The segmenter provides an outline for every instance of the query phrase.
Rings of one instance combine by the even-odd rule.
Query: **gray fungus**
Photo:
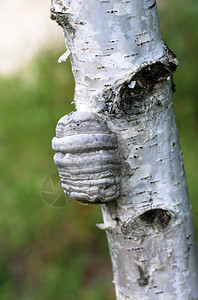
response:
[[[120,160],[117,148],[117,140],[116,135],[109,130],[104,121],[100,119],[95,115],[88,112],[79,111],[77,112],[73,112],[61,118],[58,122],[56,129],[56,137],[53,138],[52,143],[52,147],[56,152],[54,157],[54,161],[58,169],[61,180],[61,183],[65,193],[67,195],[82,203],[104,203],[109,202],[118,198],[120,194]]]

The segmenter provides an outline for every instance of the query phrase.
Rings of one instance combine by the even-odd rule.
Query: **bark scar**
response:
[[[159,209],[152,209],[145,212],[140,216],[140,220],[148,224],[149,225],[159,225],[163,228],[166,228],[168,226],[171,219],[171,217],[167,210]]]
[[[149,276],[145,276],[145,272],[144,272],[142,267],[137,263],[136,263],[138,268],[139,274],[140,276],[137,280],[139,286],[144,286],[148,284],[148,280]]]
[[[102,94],[105,104],[103,111],[115,116],[115,117],[119,117],[122,115],[137,115],[144,112],[146,103],[145,102],[146,96],[150,93],[155,89],[163,85],[163,81],[171,80],[172,86],[172,91],[175,92],[175,85],[173,81],[173,72],[176,70],[178,63],[177,59],[173,52],[165,45],[164,48],[166,53],[167,59],[167,63],[159,61],[144,65],[138,69],[136,73],[131,76],[130,78],[119,84],[109,88],[105,89]],[[160,105],[157,102],[156,105]]]

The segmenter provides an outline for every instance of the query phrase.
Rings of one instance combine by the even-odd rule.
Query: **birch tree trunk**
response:
[[[112,132],[116,133],[121,161],[121,195],[118,200],[102,205],[104,224],[100,224],[99,228],[106,230],[112,263],[117,300],[132,299],[194,300],[198,298],[198,265],[197,252],[191,208],[182,161],[182,156],[178,138],[172,99],[172,94],[174,87],[172,72],[176,69],[177,61],[175,56],[162,41],[159,27],[156,0],[52,0],[51,15],[63,28],[66,39],[66,45],[70,52],[70,57],[76,86],[74,99],[77,110],[92,112],[104,120]]]

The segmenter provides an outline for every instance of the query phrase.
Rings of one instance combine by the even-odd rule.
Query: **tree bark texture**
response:
[[[117,299],[121,300],[134,299],[193,300],[198,299],[198,265],[197,252],[191,208],[183,166],[173,107],[172,94],[174,89],[173,74],[177,65],[177,60],[173,53],[163,43],[160,32],[156,2],[155,0],[52,0],[51,15],[63,28],[66,40],[66,45],[70,52],[70,57],[76,86],[74,99],[77,110],[91,112],[106,122],[110,131],[116,134],[121,162],[120,178],[121,182],[121,194],[118,200],[102,205],[104,224],[99,224],[100,228],[106,230],[113,268],[113,273]]]

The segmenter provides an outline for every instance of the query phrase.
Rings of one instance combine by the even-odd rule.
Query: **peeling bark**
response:
[[[51,11],[52,17],[62,26],[66,39],[66,45],[70,52],[70,57],[76,85],[74,99],[77,110],[92,112],[105,121],[109,129],[116,134],[121,161],[121,195],[118,200],[102,205],[104,224],[99,225],[107,234],[113,269],[114,281],[117,299],[162,299],[193,300],[198,299],[198,265],[197,252],[191,208],[182,161],[182,156],[178,138],[172,99],[172,94],[174,90],[173,75],[177,65],[177,60],[175,56],[162,41],[160,33],[156,4],[155,0],[59,0],[52,0]]]

